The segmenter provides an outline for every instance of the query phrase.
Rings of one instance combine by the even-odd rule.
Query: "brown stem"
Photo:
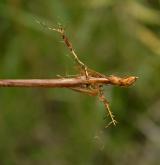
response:
[[[77,87],[81,85],[88,84],[108,84],[122,86],[127,86],[131,85],[135,82],[137,78],[135,77],[121,78],[114,76],[112,76],[104,78],[88,77],[90,78],[86,80],[85,76],[80,76],[82,77],[69,78],[51,79],[6,79],[0,80],[0,87],[39,87],[48,88],[52,88],[61,87],[59,88],[68,87]]]

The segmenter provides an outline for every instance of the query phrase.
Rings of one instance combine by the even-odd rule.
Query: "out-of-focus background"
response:
[[[74,164],[81,165],[156,165],[160,164],[160,0],[88,0],[83,1],[63,0],[0,0],[0,79],[23,78],[54,78],[59,74],[64,76],[76,73],[73,60],[69,57],[69,52],[63,43],[59,35],[55,32],[49,31],[41,25],[36,23],[36,19],[41,21],[48,26],[56,26],[59,22],[63,25],[81,60],[86,63],[89,67],[106,75],[116,75],[121,76],[134,75],[140,77],[135,85],[129,88],[124,88],[109,86],[105,87],[105,94],[110,102],[111,108],[115,116],[119,123],[116,127],[111,126],[105,130],[104,126],[110,121],[105,116],[105,107],[98,101],[96,97],[92,97],[66,89],[52,89],[0,88],[0,165],[70,165]]]

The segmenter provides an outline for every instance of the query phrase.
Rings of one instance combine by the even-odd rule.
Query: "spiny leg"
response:
[[[100,101],[103,102],[104,105],[107,111],[107,112],[111,119],[111,123],[110,121],[107,126],[105,127],[107,127],[113,123],[114,126],[116,126],[117,122],[114,118],[114,116],[111,110],[110,111],[109,103],[105,97],[103,91],[102,87],[100,87],[99,90],[99,95],[98,96]]]
[[[87,67],[78,57],[78,56],[73,48],[72,44],[69,40],[65,33],[65,31],[63,27],[61,26],[63,25],[58,25],[58,28],[55,28],[47,26],[43,23],[36,19],[36,22],[46,28],[50,30],[58,32],[61,36],[65,44],[70,51],[71,54],[74,59],[74,60],[80,67],[84,74],[87,80],[89,76],[87,69]]]

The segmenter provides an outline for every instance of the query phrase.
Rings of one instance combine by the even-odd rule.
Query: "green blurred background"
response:
[[[146,165],[160,165],[160,0],[154,0],[78,0],[76,1],[70,0],[0,0],[0,79],[23,78],[55,78],[58,74],[62,75],[75,74],[74,63],[70,57],[67,49],[61,41],[60,36],[54,32],[48,30],[36,23],[35,18],[50,26],[54,26],[60,23],[65,27],[67,33],[82,61],[86,63],[89,67],[104,74],[109,75],[113,74],[119,76],[134,75],[140,77],[135,85],[129,88],[124,88],[109,86],[105,87],[105,92],[106,96],[110,102],[111,108],[119,123],[116,127],[111,126],[105,130],[104,126],[110,121],[105,116],[105,108],[95,97],[91,97],[66,89],[52,89],[0,88],[0,165],[75,165]]]

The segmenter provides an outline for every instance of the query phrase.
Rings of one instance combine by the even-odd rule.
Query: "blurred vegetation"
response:
[[[113,165],[156,165],[160,164],[159,156],[160,150],[160,36],[160,2],[157,0],[87,0],[83,1],[61,0],[0,0],[0,78],[53,78],[58,74],[63,75],[75,73],[72,59],[70,59],[68,51],[57,34],[51,31],[45,29],[35,22],[35,17],[48,25],[54,26],[59,22],[64,25],[69,36],[80,58],[84,62],[90,67],[98,71],[107,75],[115,74],[120,76],[129,75],[134,75],[140,77],[136,85],[130,88],[106,87],[106,94],[111,104],[111,108],[119,123],[116,128],[110,127],[107,129],[103,128],[108,121],[104,118],[105,114],[105,110],[102,104],[97,101],[95,97],[89,97],[79,93],[65,89],[46,89],[0,88],[0,165],[31,165],[35,164],[44,165],[44,164],[51,165],[55,164],[62,165],[91,165],[89,164],[102,165],[106,164]]]

